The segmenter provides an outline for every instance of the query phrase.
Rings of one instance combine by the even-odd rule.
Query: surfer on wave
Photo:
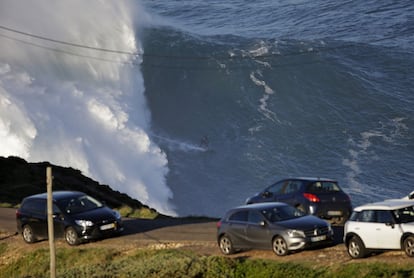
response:
[[[201,138],[199,146],[202,148],[207,149],[208,149],[209,145],[209,140],[207,135],[205,135]]]

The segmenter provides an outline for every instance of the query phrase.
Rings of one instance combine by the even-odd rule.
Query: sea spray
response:
[[[146,18],[145,12],[135,3],[112,1],[76,1],[64,2],[49,1],[27,2],[3,1],[0,5],[0,46],[0,156],[17,155],[31,161],[49,161],[55,164],[77,168],[87,175],[135,198],[163,213],[174,215],[174,209],[170,202],[172,194],[165,181],[168,170],[166,155],[151,140],[148,134],[150,123],[150,115],[144,94],[144,83],[140,69],[142,53],[136,30],[140,25],[136,18]]]

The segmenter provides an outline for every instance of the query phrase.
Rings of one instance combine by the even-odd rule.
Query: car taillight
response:
[[[309,193],[303,193],[303,196],[311,202],[318,203],[316,202],[320,202],[320,200],[316,195]]]
[[[220,222],[222,221],[219,221],[216,223],[216,227],[219,228],[220,228],[222,223]]]

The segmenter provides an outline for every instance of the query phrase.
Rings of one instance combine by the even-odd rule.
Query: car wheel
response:
[[[233,244],[229,237],[225,235],[224,235],[220,238],[219,243],[219,245],[220,249],[223,254],[228,255],[233,254],[235,251],[233,247]]]
[[[26,226],[23,226],[22,235],[25,242],[30,243],[34,243],[36,240],[36,238],[32,228],[28,225],[24,225]]]
[[[353,236],[349,241],[347,245],[347,248],[349,256],[355,259],[357,258],[361,258],[365,257],[366,253],[366,250],[364,245],[360,238]]]
[[[414,236],[409,236],[404,240],[403,245],[404,250],[407,256],[412,257],[414,257]]]
[[[288,248],[286,242],[282,237],[278,236],[273,240],[272,244],[272,248],[275,254],[279,256],[284,256],[288,254]]]
[[[66,242],[70,245],[78,245],[80,242],[78,235],[76,231],[73,227],[68,227],[65,231],[65,238]]]

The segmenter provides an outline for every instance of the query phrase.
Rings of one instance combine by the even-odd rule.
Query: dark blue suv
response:
[[[83,241],[100,238],[117,234],[123,231],[123,227],[121,217],[119,213],[107,207],[97,200],[81,192],[73,191],[57,191],[53,193],[53,213],[54,231],[55,237],[64,237],[66,241],[69,245],[77,245]],[[40,239],[48,237],[47,208],[47,193],[43,193],[24,198],[20,207],[16,213],[17,229],[27,243],[32,243]]]
[[[288,178],[276,182],[255,195],[246,200],[246,204],[266,202],[283,202],[291,205],[305,212],[305,213],[314,215],[327,220],[334,224],[344,224],[349,217],[352,211],[352,206],[350,198],[339,186],[337,181],[331,179],[321,178]]]

